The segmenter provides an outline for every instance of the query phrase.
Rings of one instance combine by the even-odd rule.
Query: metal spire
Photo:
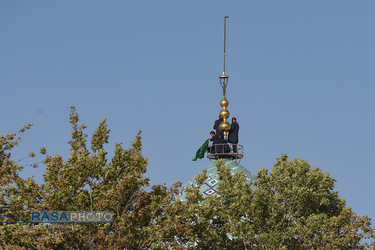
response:
[[[223,71],[222,75],[218,78],[220,79],[220,84],[223,90],[223,98],[220,103],[220,105],[222,109],[219,115],[220,118],[224,121],[220,123],[219,127],[220,131],[222,131],[224,135],[224,137],[227,141],[227,135],[231,128],[231,125],[225,120],[229,118],[230,113],[229,112],[226,108],[229,104],[229,103],[226,98],[226,90],[228,83],[228,78],[229,78],[225,73],[225,62],[226,42],[226,19],[230,17],[225,15],[224,20],[224,56]]]
[[[225,16],[224,19],[224,57],[223,70],[223,74],[225,74],[225,67],[226,51],[226,19],[230,17],[229,16]]]
[[[226,88],[228,83],[228,79],[229,77],[225,74],[226,52],[226,19],[230,17],[229,16],[225,16],[224,19],[224,48],[223,59],[224,57],[223,66],[223,72],[221,76],[219,77],[220,79],[220,83],[223,90],[223,96],[225,96],[226,92]]]

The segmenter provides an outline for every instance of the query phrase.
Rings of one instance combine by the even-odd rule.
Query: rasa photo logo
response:
[[[113,223],[113,212],[107,211],[50,211],[38,211],[34,212],[31,212],[31,222],[40,223]]]

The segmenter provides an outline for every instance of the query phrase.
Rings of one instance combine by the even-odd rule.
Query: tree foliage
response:
[[[232,176],[224,163],[219,161],[217,165],[221,182],[219,183],[218,196],[208,196],[196,211],[199,218],[194,228],[196,236],[197,248],[210,249],[345,249],[363,249],[374,248],[374,241],[375,237],[370,218],[357,216],[351,208],[345,207],[345,201],[338,196],[338,192],[334,190],[335,180],[326,173],[317,168],[311,168],[307,162],[299,158],[288,161],[286,155],[282,155],[275,164],[270,173],[263,168],[258,171],[255,189],[251,189],[244,179],[244,173],[237,173]]]
[[[304,249],[361,249],[373,247],[374,230],[371,226],[370,218],[357,216],[334,191],[334,179],[319,169],[310,167],[307,162],[299,158],[288,161],[287,156],[283,155],[279,158],[270,172],[264,169],[258,171],[255,189],[251,189],[245,180],[243,172],[232,175],[223,162],[217,161],[220,182],[217,196],[203,197],[198,188],[190,188],[186,197],[187,201],[183,204],[177,197],[180,185],[178,182],[169,188],[164,185],[155,185],[149,188],[149,180],[144,176],[147,166],[147,159],[143,157],[140,133],[136,136],[129,149],[124,149],[121,144],[117,144],[110,159],[105,149],[110,133],[104,118],[88,142],[85,132],[86,126],[79,124],[79,116],[72,106],[69,122],[72,126],[72,135],[69,141],[70,153],[67,159],[57,155],[46,155],[43,162],[46,167],[43,184],[36,183],[32,178],[23,179],[18,175],[24,167],[12,159],[12,149],[20,144],[19,134],[30,128],[30,124],[21,129],[18,133],[0,137],[0,222],[31,222],[31,211],[114,211],[114,224],[55,224],[51,225],[22,223],[10,224],[0,223],[0,244],[3,248],[16,249],[151,249]],[[201,183],[207,178],[203,171],[196,180]],[[46,154],[46,149],[42,148],[40,154]],[[34,157],[35,153],[30,153],[28,157]]]
[[[69,157],[66,161],[60,155],[46,156],[44,163],[46,167],[43,184],[39,184],[30,178],[26,180],[19,177],[19,172],[24,168],[11,160],[11,149],[18,145],[19,140],[13,134],[0,138],[0,154],[1,166],[0,179],[1,183],[0,196],[0,221],[17,222],[31,222],[31,211],[114,211],[114,224],[76,224],[72,225],[60,224],[47,225],[39,224],[0,224],[0,244],[7,248],[55,248],[104,249],[111,248],[142,249],[151,248],[162,249],[168,246],[173,246],[174,236],[187,233],[186,226],[190,225],[182,222],[177,224],[173,216],[179,216],[181,203],[173,203],[179,184],[175,184],[170,188],[160,185],[156,185],[149,189],[149,179],[143,176],[146,171],[147,159],[142,156],[141,151],[142,147],[140,133],[136,137],[130,149],[124,149],[121,144],[117,144],[112,158],[108,159],[104,146],[108,141],[110,131],[107,127],[106,120],[102,120],[93,135],[88,147],[87,136],[84,132],[86,126],[78,124],[79,116],[72,106],[70,117],[70,122],[72,126],[72,136],[69,142],[71,148]],[[21,132],[31,126],[26,126]],[[45,154],[45,148],[40,151]]]

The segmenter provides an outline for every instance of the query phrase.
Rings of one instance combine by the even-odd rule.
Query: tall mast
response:
[[[225,67],[226,51],[226,19],[230,17],[229,16],[225,16],[224,19],[224,51],[223,56],[224,54],[223,70],[223,74],[225,74]]]
[[[226,98],[226,90],[228,83],[228,78],[229,78],[225,73],[225,66],[226,60],[225,62],[226,56],[226,21],[229,16],[224,16],[224,57],[223,68],[223,72],[221,76],[219,76],[220,82],[220,84],[223,90],[223,98],[220,103],[220,107],[221,105],[222,109],[220,112],[219,117],[224,120],[223,121],[219,126],[220,131],[222,131],[224,135],[224,139],[227,140],[228,133],[231,129],[231,125],[228,123],[226,119],[228,119],[230,114],[228,110],[226,108],[229,104],[229,103]]]

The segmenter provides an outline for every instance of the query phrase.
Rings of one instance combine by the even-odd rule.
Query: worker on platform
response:
[[[228,142],[232,143],[233,153],[237,153],[237,146],[239,139],[238,140],[239,124],[238,125],[237,121],[236,117],[232,117],[231,129],[230,129],[228,138]]]
[[[210,154],[214,154],[215,152],[214,146],[213,145],[216,139],[215,135],[216,135],[214,131],[212,131],[210,132],[211,138],[210,138],[205,141],[211,141],[212,143],[212,144],[208,146],[208,151]]]
[[[215,121],[213,128],[214,129],[216,130],[216,136],[219,138],[223,139],[224,137],[222,130],[221,132],[219,128],[220,124],[223,122],[223,119],[219,117],[219,119]]]

